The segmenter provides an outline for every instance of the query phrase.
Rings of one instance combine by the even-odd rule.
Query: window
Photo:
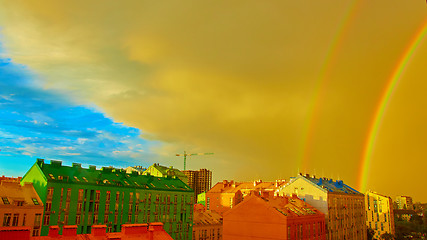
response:
[[[25,226],[26,220],[26,214],[24,214],[23,217],[22,226]]]
[[[99,203],[95,203],[94,210],[94,212],[98,212],[99,208]]]
[[[45,212],[50,212],[51,211],[51,207],[52,203],[50,202],[46,202],[45,208]]]
[[[11,214],[12,213],[5,213],[4,216],[3,226],[10,226]]]
[[[78,203],[77,206],[77,212],[81,212],[82,208],[82,203]]]
[[[84,177],[82,177],[85,182],[88,182],[88,180]]]
[[[41,219],[41,214],[35,214],[34,227],[40,227]]]
[[[17,201],[17,206],[23,206],[24,205],[24,201]]]
[[[119,201],[120,197],[120,192],[116,192],[116,199],[115,199],[117,203]]]
[[[54,174],[49,173],[48,176],[52,179],[54,180],[56,178],[52,175]]]
[[[82,201],[83,200],[84,190],[83,189],[79,189],[78,196],[78,201]]]
[[[37,199],[36,198],[32,198],[32,200],[34,204],[35,205],[39,205],[39,203]]]
[[[18,226],[19,214],[15,214],[13,215],[12,226]]]
[[[34,228],[32,234],[32,236],[38,236],[39,234],[39,229],[38,228]]]
[[[4,204],[10,204],[10,203],[7,197],[2,197],[2,200]]]
[[[107,191],[106,195],[107,193],[106,197],[106,201],[110,201],[110,197],[111,193],[112,192],[108,191]]]
[[[109,212],[110,205],[108,202],[105,206],[105,211],[106,213]]]
[[[53,195],[53,191],[54,191],[53,187],[49,187],[47,191],[47,193],[48,197],[52,197]]]
[[[104,214],[104,222],[105,224],[108,223],[108,222],[109,218],[108,220],[109,216],[107,213],[105,216]]]
[[[132,219],[132,215],[130,214],[128,214],[128,222],[131,223]]]
[[[100,192],[98,189],[96,192],[96,196],[95,200],[98,201],[100,200]]]
[[[76,225],[80,225],[81,220],[81,216],[80,215],[76,215]]]
[[[67,194],[66,192],[67,196],[66,197],[67,201],[70,200],[71,194],[71,188],[68,188],[67,190]]]
[[[50,219],[50,215],[46,215],[44,216],[43,225],[49,225]]]

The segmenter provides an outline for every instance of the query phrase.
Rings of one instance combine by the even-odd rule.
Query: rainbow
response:
[[[309,117],[304,125],[306,126],[304,149],[301,151],[304,155],[300,158],[299,167],[304,170],[308,168],[311,155],[311,151],[314,140],[314,133],[319,117],[320,111],[320,107],[326,94],[326,90],[329,83],[329,79],[333,68],[337,60],[341,48],[342,48],[344,41],[347,37],[349,30],[355,19],[363,1],[357,0],[353,0],[349,5],[348,9],[344,15],[336,33],[329,46],[325,60],[320,72],[320,76],[317,84],[315,94],[309,108],[310,117]]]
[[[427,33],[427,20],[425,20],[424,24],[420,27],[412,39],[407,46],[399,60],[390,77],[379,101],[373,118],[372,120],[364,147],[362,159],[359,167],[358,184],[358,190],[365,192],[366,190],[372,156],[379,131],[382,122],[391,98],[401,78],[414,54]]]

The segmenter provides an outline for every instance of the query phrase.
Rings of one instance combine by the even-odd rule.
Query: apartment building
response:
[[[374,238],[379,239],[382,233],[386,233],[395,234],[394,216],[393,207],[393,202],[391,198],[387,196],[371,191],[367,191],[365,194],[366,223],[367,227],[373,229],[375,232]]]
[[[93,225],[106,224],[108,232],[120,232],[122,224],[128,224],[162,222],[166,231],[176,240],[190,240],[192,231],[192,217],[194,192],[183,182],[174,176],[158,177],[147,175],[140,175],[136,172],[129,174],[124,170],[108,167],[97,170],[95,166],[91,166],[87,169],[76,163],[71,166],[62,166],[62,162],[52,160],[49,165],[40,158],[23,177],[22,182],[32,182],[44,205],[44,215],[41,230],[43,236],[48,234],[50,226],[59,226],[61,232],[65,225],[78,225],[77,234],[89,234]]]
[[[325,214],[326,222],[326,239],[331,240],[347,240],[351,239],[356,240],[366,240],[367,236],[366,232],[365,205],[365,199],[364,194],[360,193],[346,184],[341,180],[333,181],[335,180],[324,178],[317,178],[314,176],[300,174],[296,177],[291,179],[289,183],[277,190],[276,195],[285,196],[290,196],[294,194]]]
[[[7,180],[2,180],[0,183],[0,216],[3,221],[1,226],[5,228],[9,227],[12,229],[19,227],[27,227],[32,236],[40,236],[41,222],[43,211],[43,203],[36,192],[32,183],[26,183],[22,185],[18,182],[14,180],[11,181]]]

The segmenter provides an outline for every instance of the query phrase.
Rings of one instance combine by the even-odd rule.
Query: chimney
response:
[[[163,227],[163,223],[159,222],[152,222],[154,223],[150,223],[149,228],[149,240],[153,240],[154,234],[154,232],[164,231]]]
[[[106,236],[106,232],[107,226],[105,225],[93,225],[91,231],[91,235],[96,237],[97,236]]]
[[[228,181],[227,180],[223,180],[223,187],[227,187],[228,183]]]
[[[69,236],[77,236],[77,225],[64,225],[63,228],[62,236],[64,237]]]
[[[77,168],[81,168],[81,164],[79,163],[72,163],[72,167]]]
[[[127,236],[130,235],[140,234],[144,234],[148,232],[148,224],[123,224],[122,227],[122,231],[123,235]]]
[[[59,226],[51,226],[50,225],[49,230],[48,236],[54,239],[58,238],[59,234]]]

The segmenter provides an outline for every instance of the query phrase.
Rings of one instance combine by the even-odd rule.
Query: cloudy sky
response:
[[[392,196],[409,194],[416,201],[427,201],[427,193],[420,190],[425,182],[426,157],[427,83],[427,4],[421,0],[367,0],[189,1],[39,1],[0,1],[0,170],[6,175],[22,175],[39,158],[63,160],[67,164],[74,162],[104,166],[150,165],[155,162],[182,168],[182,159],[174,155],[181,152],[213,152],[215,155],[190,157],[187,166],[191,169],[207,168],[213,170],[215,182],[225,179],[243,180],[289,178],[299,172],[339,179],[362,191],[369,189]]]

